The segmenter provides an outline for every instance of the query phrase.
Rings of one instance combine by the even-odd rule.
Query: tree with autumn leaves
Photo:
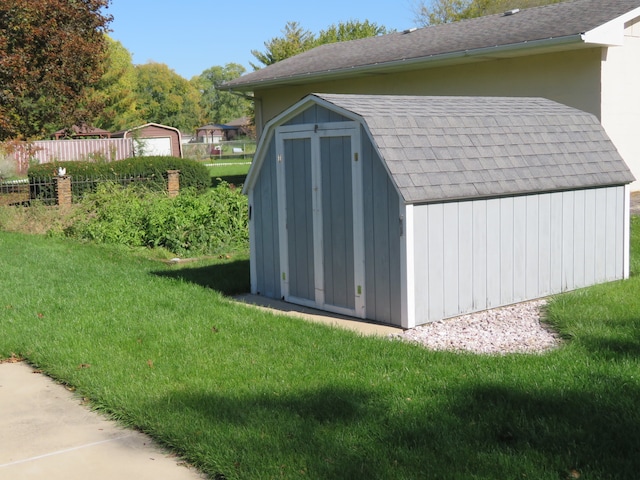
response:
[[[105,34],[112,18],[104,12],[111,0],[1,0],[0,5],[0,140],[12,138],[34,138],[51,131],[52,126],[78,124],[90,120],[101,106],[87,99],[87,90],[98,83],[103,76],[107,46]]]

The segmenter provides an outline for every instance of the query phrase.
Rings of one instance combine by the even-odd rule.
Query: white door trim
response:
[[[366,318],[365,277],[363,184],[359,122],[338,122],[334,123],[282,126],[276,128],[277,190],[278,217],[280,264],[281,272],[280,276],[282,296],[286,301],[320,309],[362,318]],[[353,221],[353,241],[355,309],[325,304],[324,280],[323,225],[320,139],[326,137],[339,137],[351,137],[352,193]],[[289,280],[289,257],[287,227],[286,188],[284,142],[288,139],[311,139],[311,170],[313,223],[314,275],[315,292],[313,300],[298,298],[290,295]]]

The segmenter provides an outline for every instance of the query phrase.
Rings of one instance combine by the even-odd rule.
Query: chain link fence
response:
[[[233,141],[228,141],[217,143],[187,143],[182,145],[184,158],[201,161],[220,160],[246,160],[250,161],[254,156],[256,148],[256,142],[252,140],[237,140]]]

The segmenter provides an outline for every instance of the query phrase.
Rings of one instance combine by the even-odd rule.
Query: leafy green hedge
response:
[[[111,181],[144,179],[144,185],[148,188],[154,190],[166,190],[166,170],[180,170],[180,188],[193,188],[200,192],[211,186],[211,180],[209,172],[205,166],[194,160],[165,156],[148,156],[146,157],[136,157],[108,163],[104,162],[76,161],[55,162],[37,165],[29,168],[28,173],[29,180],[37,196],[54,195],[45,190],[50,187],[37,185],[44,179],[55,176],[59,167],[66,168],[66,174],[72,177],[72,194],[76,199],[89,191],[95,191],[98,183],[105,181]]]

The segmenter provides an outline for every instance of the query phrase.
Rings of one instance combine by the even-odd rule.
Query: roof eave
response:
[[[518,53],[530,54],[588,46],[587,44],[603,43],[587,40],[586,35],[581,33],[562,37],[556,37],[538,40],[466,50],[393,61],[304,74],[300,74],[252,82],[227,85],[223,84],[218,88],[222,90],[237,91],[252,91],[258,88],[266,88],[296,84],[304,84],[323,80],[329,78],[333,80],[343,77],[350,77],[357,75],[377,74],[409,67],[430,67],[481,61],[498,58],[506,58],[514,56]]]
[[[579,187],[568,187],[552,189],[538,190],[534,189],[528,190],[521,190],[496,194],[483,195],[479,194],[474,196],[463,196],[439,197],[428,199],[420,199],[408,200],[403,198],[403,205],[423,205],[449,203],[473,200],[488,200],[502,198],[517,197],[536,194],[547,194],[572,191],[581,190],[586,190],[598,188],[602,188],[621,187],[632,183],[632,181],[626,181],[624,182],[598,183],[580,185]]]
[[[389,62],[379,63],[304,74],[296,74],[288,76],[251,82],[234,84],[232,80],[229,85],[221,85],[219,89],[228,91],[247,92],[253,91],[257,88],[266,88],[296,84],[304,84],[329,78],[336,79],[358,75],[374,74],[408,67],[432,66],[479,61],[495,58],[505,58],[521,52],[528,55],[568,48],[619,46],[624,44],[624,29],[625,23],[640,16],[640,6],[589,31],[571,35],[516,43],[426,56],[409,59],[402,59]]]

